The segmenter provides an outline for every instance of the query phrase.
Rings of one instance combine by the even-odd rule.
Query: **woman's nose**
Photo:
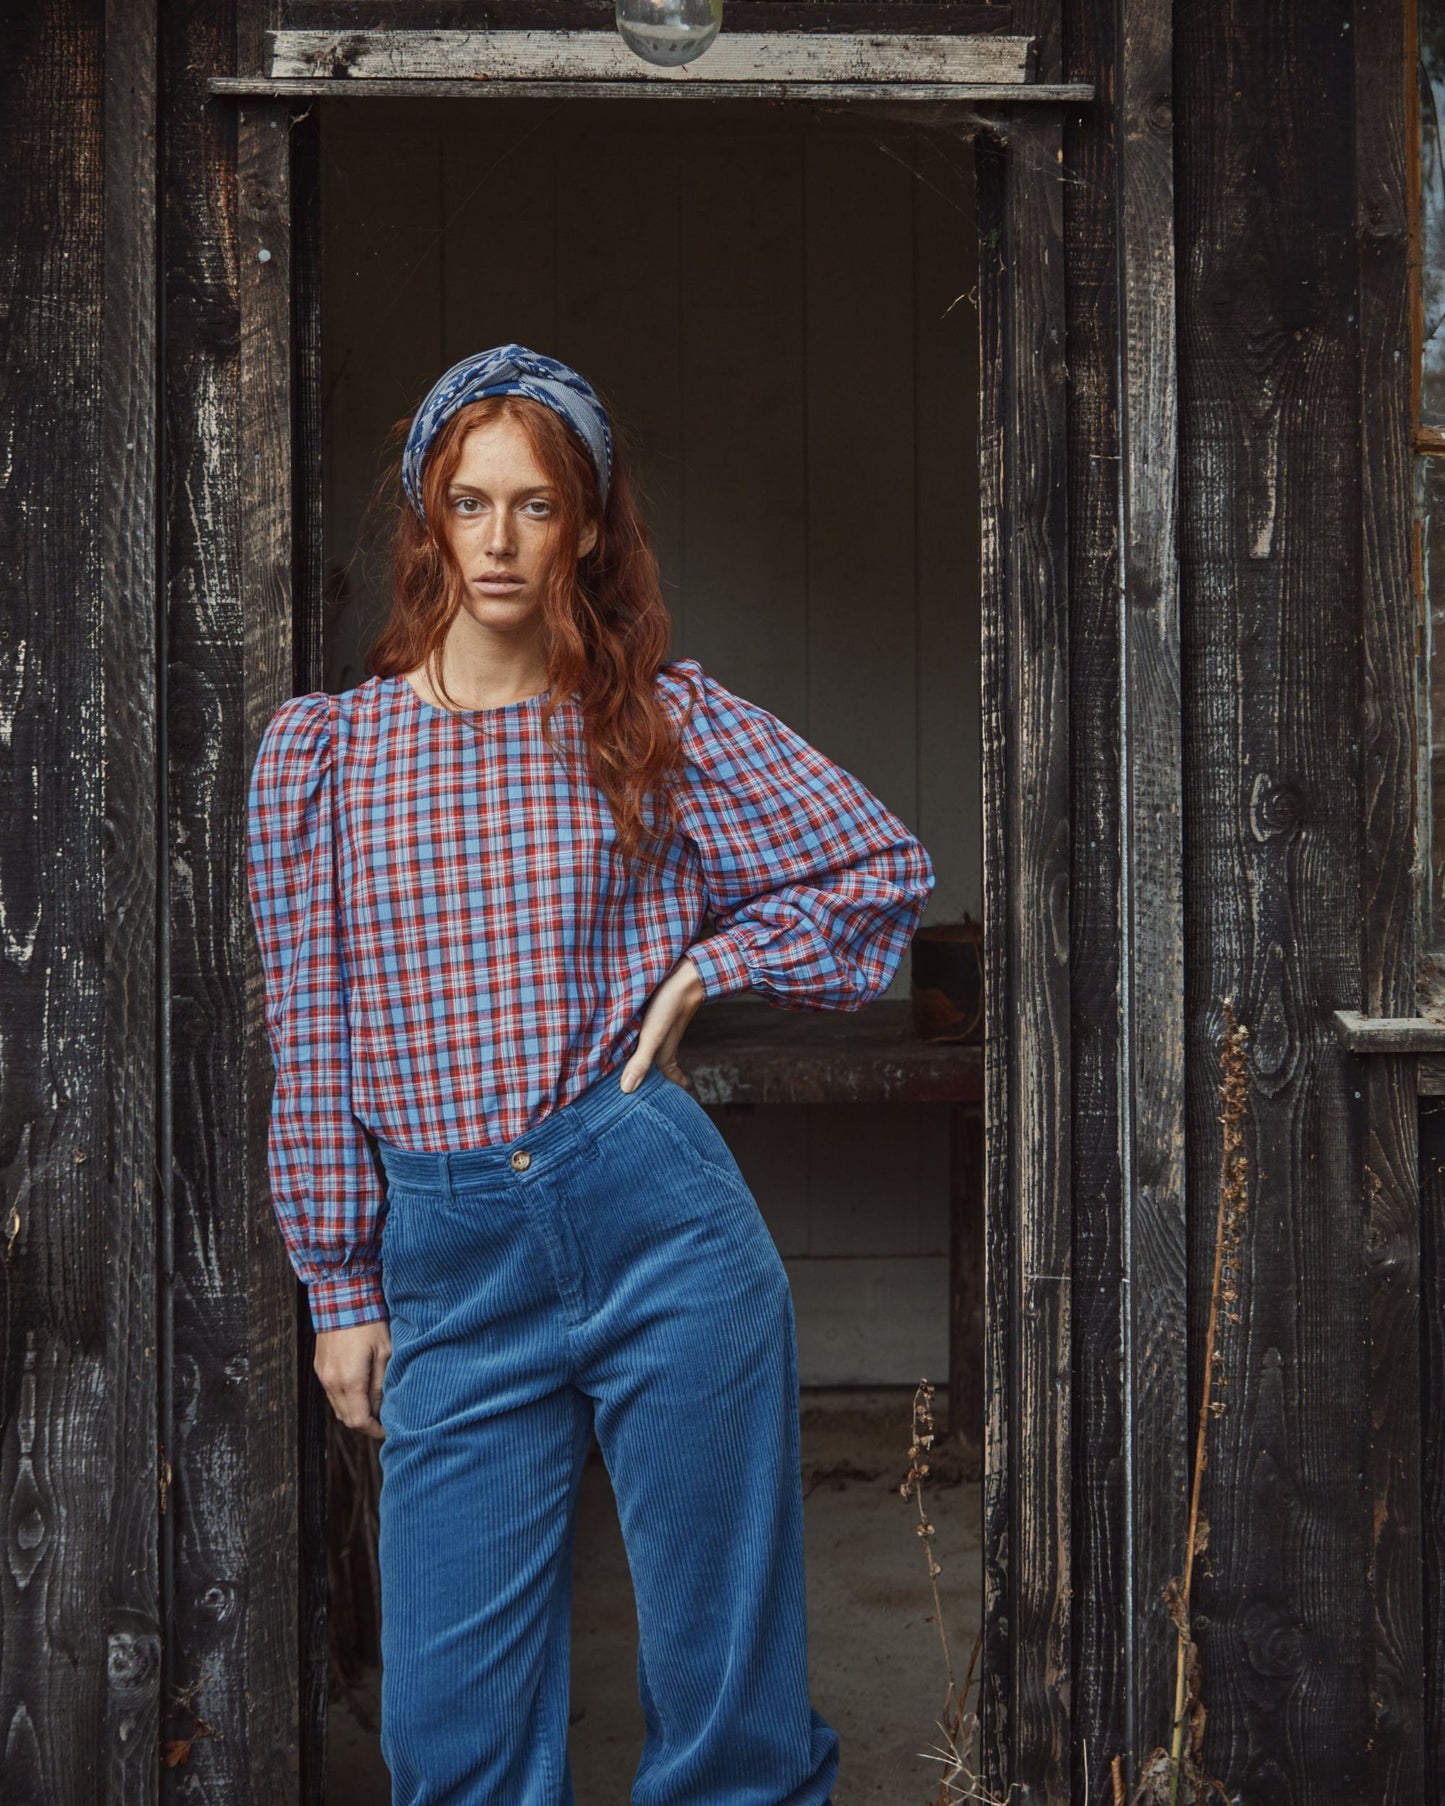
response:
[[[510,516],[505,509],[497,509],[490,515],[484,539],[487,549],[498,553],[511,551],[513,539]]]

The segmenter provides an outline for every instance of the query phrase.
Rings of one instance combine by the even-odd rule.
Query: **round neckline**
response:
[[[451,709],[428,701],[420,695],[403,674],[394,674],[388,681],[400,686],[417,708],[429,714],[445,718],[468,718],[494,716],[531,708],[544,702],[550,692],[550,687],[526,697],[505,704],[466,709]]]

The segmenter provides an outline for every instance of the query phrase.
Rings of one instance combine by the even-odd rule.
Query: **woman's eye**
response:
[[[475,497],[458,497],[455,504],[459,511],[468,512],[480,505]]]
[[[551,509],[550,504],[543,500],[534,500],[525,505],[531,509],[540,510],[539,517],[544,517],[551,513]]]

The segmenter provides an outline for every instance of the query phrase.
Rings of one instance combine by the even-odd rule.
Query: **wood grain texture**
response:
[[[207,101],[204,76],[232,59],[237,18],[219,1],[165,15],[162,50],[167,125],[163,141],[167,244],[166,417],[168,437],[170,976],[175,1255],[174,1583],[168,1642],[170,1693],[193,1703],[173,1710],[171,1734],[187,1736],[199,1718],[216,1734],[195,1736],[184,1764],[162,1771],[163,1798],[204,1797],[220,1806],[297,1797],[298,1556],[296,1461],[296,1288],[264,1190],[265,1121],[271,1080],[263,1068],[260,988],[246,894],[244,791],[266,704],[290,691],[290,353],[287,110]]]
[[[1367,1350],[1372,1330],[1360,1248],[1360,1143],[1352,1060],[1335,1043],[1330,1010],[1359,1007],[1361,992],[1360,542],[1355,187],[1351,121],[1356,17],[1348,5],[1332,3],[1266,15],[1253,8],[1176,9],[1174,74],[1181,472],[1181,600],[1184,646],[1187,1095],[1191,1273],[1211,1272],[1220,1149],[1216,1083],[1224,998],[1250,1030],[1249,1209],[1240,1249],[1239,1322],[1226,1322],[1219,1372],[1225,1409],[1212,1426],[1202,1508],[1211,1526],[1207,1563],[1194,1584],[1208,1767],[1230,1793],[1259,1806],[1329,1799],[1336,1806],[1374,1799],[1371,1759]],[[1198,1397],[1209,1288],[1196,1283],[1191,1303],[1192,1395]]]
[[[980,566],[982,611],[981,686],[985,988],[984,1120],[985,1124],[984,1290],[994,1307],[986,1313],[984,1350],[983,1639],[975,1709],[980,1717],[979,1781],[995,1799],[1006,1794],[1015,1729],[1013,1674],[1016,1649],[1012,1597],[1016,1558],[1010,1510],[1017,1442],[1011,1407],[1011,1276],[1015,1258],[1010,1084],[1013,964],[1009,930],[1007,745],[1009,730],[1006,548],[1008,527],[1005,454],[1007,402],[1012,373],[1007,325],[1006,151],[1001,142],[990,136],[976,139],[980,385],[979,398]]]
[[[164,1205],[160,1048],[163,1044],[158,965],[164,903],[164,860],[160,811],[161,730],[158,686],[163,640],[158,557],[158,224],[156,10],[152,0],[108,0],[105,15],[104,106],[105,236],[100,465],[104,689],[104,910],[105,914],[108,1263],[113,1293],[108,1325],[107,1367],[114,1389],[105,1626],[108,1660],[104,1800],[139,1802],[155,1799],[162,1660],[161,1511],[164,1449],[157,1447],[161,1371],[170,1364],[156,1280],[164,1243],[159,1231]],[[73,1723],[56,1730],[73,1738]]]
[[[1122,494],[1121,341],[1125,328],[1118,278],[1116,211],[1123,148],[1111,108],[1100,106],[1066,118],[1064,224],[1068,279],[1071,823],[1070,931],[1071,935],[1074,1384],[1075,1437],[1071,1554],[1074,1575],[1073,1798],[1110,1801],[1113,1757],[1129,1761],[1134,1745],[1130,1612],[1130,1496],[1126,1427],[1129,1393],[1122,1326],[1127,1305],[1123,1152],[1126,1146],[1122,992],[1128,967],[1121,916],[1124,812],[1121,806]],[[1107,73],[1120,64],[1120,8],[1082,4],[1069,15],[1071,69]]]
[[[987,34],[974,36],[858,33],[797,34],[722,32],[697,62],[671,67],[649,64],[633,53],[614,30],[387,31],[353,32],[290,29],[267,34],[266,75],[290,80],[318,76],[339,80],[590,81],[602,80],[690,84],[701,67],[706,81],[861,82],[892,81],[1003,84],[1024,83],[1028,73],[1028,39]]]
[[[1417,1016],[1373,1016],[1357,1010],[1335,1010],[1330,1014],[1339,1044],[1355,1053],[1432,1054],[1445,1053],[1445,1023]]]
[[[1024,1798],[1060,1798],[1069,1787],[1071,1380],[1068,659],[1062,224],[1058,122],[1019,124],[1001,150],[979,144],[984,623],[986,1051],[988,1295],[993,1302],[986,1357],[984,1781],[993,1792],[1016,1782]]]
[[[1177,458],[1171,4],[1130,0],[1119,41],[1118,234],[1121,381],[1121,909],[1124,1205],[1125,1357],[1129,1394],[1124,1426],[1130,1572],[1122,1633],[1128,1648],[1132,1758],[1137,1765],[1155,1748],[1172,1744],[1178,1633],[1166,1607],[1169,1582],[1183,1575],[1188,1531],[1190,1420],[1187,1334],[1189,1287],[1185,1204],[1183,922],[1181,791],[1181,656],[1176,532]]]
[[[1407,81],[1413,86],[1403,8],[1379,0],[1359,0],[1354,9],[1355,241],[1358,261],[1359,593],[1362,616],[1361,771],[1363,826],[1360,920],[1363,1006],[1371,1015],[1402,1015],[1414,1010],[1418,906],[1415,838],[1417,604],[1410,559],[1414,469],[1408,440],[1412,414],[1408,269],[1409,233],[1405,146]],[[1364,1063],[1366,1103],[1363,1181],[1364,1269],[1371,1337],[1369,1430],[1372,1537],[1369,1569],[1373,1615],[1370,1748],[1373,1798],[1386,1806],[1405,1806],[1423,1794],[1424,1670],[1420,1594],[1422,1547],[1419,1116],[1414,1059],[1373,1057]]]
[[[249,935],[242,949],[245,1000],[243,1055],[247,1172],[244,1213],[247,1320],[248,1577],[245,1654],[249,1797],[292,1800],[299,1793],[299,1587],[298,1456],[295,1413],[298,1288],[270,1204],[266,1152],[273,1074],[263,1015],[259,956]],[[237,123],[237,278],[240,331],[237,429],[242,715],[239,777],[252,769],[264,725],[293,688],[293,344],[289,108],[265,102],[242,106]]]
[[[5,1174],[0,1412],[0,1497],[5,1533],[0,1585],[0,1754],[6,1798],[63,1803],[146,1798],[153,1785],[159,1681],[155,1049],[157,908],[154,651],[157,626],[152,501],[156,457],[150,381],[154,345],[155,211],[148,142],[155,126],[148,9],[109,22],[103,0],[71,0],[11,15],[0,82],[0,137],[8,174],[0,284],[6,343],[0,527],[0,1015],[5,1081],[0,1102],[0,1162]]]
[[[375,31],[400,28],[434,30],[530,28],[534,29],[611,30],[615,17],[614,0],[281,0],[281,25],[294,28],[323,28],[329,31]],[[983,0],[930,3],[923,0],[778,0],[727,0],[726,30],[783,30],[1009,34],[1012,28],[1012,7]]]
[[[592,80],[587,83],[588,98],[613,100],[658,99],[751,99],[789,101],[947,103],[1027,103],[1040,106],[1089,101],[1095,96],[1092,84],[1010,84],[897,81],[828,81],[720,80],[698,77],[685,84],[636,80]],[[575,83],[569,79],[509,79],[505,81],[374,79],[364,84],[367,98],[403,98],[487,100],[529,98],[575,101]],[[207,90],[217,96],[268,98],[355,97],[361,85],[330,76],[282,78],[211,76]]]

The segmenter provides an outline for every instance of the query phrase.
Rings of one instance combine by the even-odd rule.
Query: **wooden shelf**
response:
[[[684,1034],[678,1057],[699,1102],[709,1105],[732,1103],[877,1102],[976,1102],[982,1098],[982,1047],[924,1042],[913,1037],[909,1001],[881,1000],[856,1011],[794,1011],[775,1008],[761,998],[725,999],[700,1008]]]

